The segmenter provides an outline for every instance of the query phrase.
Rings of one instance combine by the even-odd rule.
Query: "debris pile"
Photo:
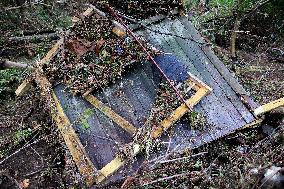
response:
[[[114,7],[123,14],[130,16],[133,18],[138,19],[144,19],[161,14],[166,15],[171,15],[173,10],[183,10],[183,4],[182,0],[151,0],[147,1],[141,0],[108,0],[107,2],[110,6]],[[101,1],[97,3],[102,5],[100,6],[104,8],[105,1]]]
[[[92,90],[107,86],[110,82],[114,82],[125,71],[126,67],[134,63],[143,61],[146,57],[137,44],[128,36],[120,37],[116,36],[112,31],[112,21],[108,18],[97,18],[96,15],[83,20],[82,22],[78,23],[71,29],[69,34],[66,38],[64,47],[49,64],[46,64],[44,68],[50,80],[54,82],[63,82],[74,94],[83,94],[89,90]]]

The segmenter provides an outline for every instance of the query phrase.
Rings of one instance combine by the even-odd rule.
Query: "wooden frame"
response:
[[[113,121],[119,125],[117,126],[119,126],[127,132],[133,136],[137,131],[137,128],[130,123],[122,117],[115,112],[109,107],[104,104],[100,101],[94,96],[89,94],[84,98],[89,102],[104,114],[110,118]]]
[[[200,100],[210,92],[213,90],[207,85],[192,74],[188,72],[189,76],[190,77],[186,80],[186,84],[188,84],[190,88],[186,91],[193,90],[196,92],[192,97],[186,100],[187,105],[185,104],[180,105],[177,109],[173,111],[173,112],[169,117],[164,119],[160,124],[160,127],[156,128],[151,134],[152,138],[158,138],[164,131],[168,129],[185,114],[188,110],[188,106],[190,107],[194,107]]]
[[[213,90],[207,85],[192,74],[188,73],[189,76],[185,83],[190,86],[190,90],[192,89],[197,92],[192,96],[192,97],[185,101],[189,105],[189,107],[193,107],[205,96]],[[152,131],[151,135],[152,139],[155,139],[161,136],[162,133],[169,128],[177,121],[188,111],[189,111],[188,106],[187,107],[184,103],[181,105],[175,110],[173,112],[169,117],[160,122],[160,126],[156,130]],[[96,183],[98,184],[100,183],[113,174],[123,166],[124,166],[127,160],[119,156],[115,158],[109,163],[100,170],[98,171],[99,173],[96,177]],[[140,151],[141,150],[139,144],[132,144],[133,148],[133,153],[135,157]]]

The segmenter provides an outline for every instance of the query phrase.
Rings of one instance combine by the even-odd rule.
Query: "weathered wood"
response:
[[[257,116],[261,115],[272,110],[282,106],[284,106],[284,98],[281,98],[279,99],[266,104],[259,107],[254,110],[254,115]]]
[[[177,108],[169,117],[165,119],[160,123],[160,127],[156,128],[151,134],[151,137],[154,138],[158,138],[163,132],[169,128],[177,121],[188,111],[189,111],[186,105],[184,104],[183,104]],[[205,88],[200,88],[190,99],[186,100],[186,103],[193,107],[207,94],[208,94],[209,90]]]
[[[88,95],[84,98],[99,110],[107,116],[116,123],[122,128],[129,133],[129,134],[134,135],[137,131],[136,127],[134,126],[119,115],[112,110],[112,109],[105,105],[94,96],[92,95]]]
[[[95,178],[94,175],[98,172],[89,158],[75,131],[72,126],[68,118],[65,114],[63,110],[57,97],[53,91],[52,94],[56,107],[57,112],[52,112],[52,115],[62,135],[66,145],[68,148],[82,176],[85,180],[85,183],[89,186],[90,186],[95,182]]]
[[[186,53],[178,43],[174,36],[164,36],[160,34],[156,34],[152,32],[148,32],[150,33],[144,34],[149,40],[154,45],[167,53],[172,53],[176,55],[180,59],[184,62],[187,63],[190,71],[192,73],[196,76],[204,81],[211,86],[215,90],[210,95],[206,96],[200,104],[202,108],[201,112],[203,112],[207,115],[208,121],[215,125],[219,125],[223,127],[227,127],[229,125],[235,125],[235,120],[232,119],[235,117],[241,121],[239,114],[235,109],[233,112],[228,111],[227,107],[228,101],[225,97],[223,102],[219,98],[218,94],[215,94],[216,89],[218,93],[219,88],[215,88],[218,84],[212,81],[213,80],[210,75],[203,73],[205,68],[198,69],[195,66],[194,61],[199,61],[195,57],[187,55]],[[167,33],[171,32],[172,25],[170,21],[165,21],[165,23],[162,23],[152,26],[153,29],[160,30]],[[187,44],[187,49],[193,48],[191,43]],[[222,105],[226,103],[226,106]],[[211,105],[214,104],[214,106]]]
[[[216,56],[216,60],[210,60],[208,56],[213,56],[213,52],[211,53],[202,50],[203,46],[195,43],[190,43],[186,41],[176,37],[176,40],[183,49],[187,56],[193,59],[193,63],[194,65],[202,75],[205,79],[203,80],[210,85],[214,89],[214,93],[218,96],[219,100],[223,98],[228,100],[221,102],[232,116],[239,120],[238,122],[242,122],[237,115],[239,114],[244,120],[247,123],[251,122],[254,118],[252,114],[251,114],[240,100],[240,97],[236,95],[236,93],[228,83],[229,83],[215,66],[215,61],[219,60]],[[174,31],[176,34],[188,36],[188,35],[199,40],[199,42],[202,38],[198,38],[199,34],[195,36],[195,31],[190,31],[195,29],[190,24],[190,22],[186,22],[182,23],[178,20],[172,23],[175,27],[180,29],[179,30],[175,29]],[[230,75],[226,75],[227,78],[232,80],[232,81],[236,82],[231,73]],[[229,71],[223,64],[224,68],[224,72],[225,70]]]
[[[41,66],[49,61],[55,56],[59,49],[62,44],[63,44],[64,40],[62,37],[61,39],[57,41],[57,42],[49,51],[44,58],[40,60],[40,61],[36,63],[35,68],[36,69],[40,68]],[[24,93],[28,91],[31,86],[31,79],[25,79],[17,89],[16,91],[16,95],[19,96],[23,95]]]
[[[29,90],[32,84],[31,81],[26,79],[27,80],[24,80],[16,90],[15,93],[17,96],[21,96]]]
[[[7,60],[1,60],[0,58],[0,69],[8,69],[12,68],[27,69],[32,69],[32,66],[29,66],[28,64],[16,62],[11,61]]]

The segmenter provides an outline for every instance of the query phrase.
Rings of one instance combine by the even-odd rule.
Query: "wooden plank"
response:
[[[259,118],[257,119],[252,122],[247,124],[238,130],[242,130],[248,128],[254,128],[260,125],[264,120],[265,119]]]
[[[114,159],[102,168],[99,172],[96,177],[96,183],[98,184],[105,180],[105,179],[109,177],[126,164],[127,160],[122,157],[118,155],[114,158]],[[140,154],[141,149],[139,144],[129,144],[133,147],[132,152],[128,152],[131,153],[134,158],[139,152]]]
[[[54,119],[55,120],[61,134],[76,164],[80,173],[84,179],[86,184],[90,186],[95,182],[95,178],[94,175],[97,171],[93,164],[89,158],[75,131],[72,126],[69,120],[65,114],[57,97],[54,92],[52,92],[52,96],[54,100],[56,107],[57,112],[52,112],[52,115]]]
[[[118,156],[110,162],[100,170],[98,176],[97,174],[96,181],[94,181],[98,184],[100,183],[110,176],[123,166],[126,162],[126,160],[122,159],[122,158]]]
[[[105,88],[103,92],[97,94],[98,99],[105,103],[107,103],[110,108],[117,112],[129,122],[137,128],[139,127],[139,124],[137,120],[135,115],[135,111],[131,102],[130,103],[128,98],[119,86],[113,85],[106,89]],[[123,85],[123,80],[122,83]],[[111,96],[108,95],[110,94]]]
[[[202,46],[198,44],[194,43],[192,43],[192,45],[198,48],[192,48],[196,50],[203,52],[206,57],[205,58],[206,62],[210,62],[204,64],[208,69],[208,70],[216,81],[220,81],[220,87],[226,91],[231,93],[228,94],[229,98],[233,104],[237,109],[242,116],[246,121],[246,123],[249,123],[254,120],[253,116],[240,100],[241,96],[245,95],[249,95],[239,83],[236,78],[233,77],[233,75],[228,69],[218,58],[210,48],[209,46]],[[205,42],[201,36],[198,32],[192,25],[188,18],[182,17],[183,18],[179,18],[180,22],[176,22],[176,24],[183,27],[185,29],[181,29],[180,32],[184,32],[184,35],[193,37],[194,38],[199,41],[204,42]],[[213,72],[214,68],[215,69],[219,72],[217,73]],[[253,102],[250,106],[254,106]],[[234,93],[232,93],[229,91],[234,91]],[[247,102],[251,104],[251,101]],[[218,76],[221,75],[221,78]]]
[[[233,89],[237,94],[248,94],[235,78],[233,77],[231,72],[228,69],[218,58],[208,46],[203,46],[202,48],[206,53],[211,62],[216,68],[220,73]],[[181,17],[183,18],[179,18],[179,19],[183,25],[187,28],[194,38],[201,42],[205,42],[206,43],[205,41],[200,34],[192,25],[189,19],[185,17]]]
[[[61,45],[63,44],[64,40],[62,37],[61,39],[57,41],[57,42],[48,52],[45,57],[38,62],[36,63],[35,68],[37,69],[39,68],[44,64],[52,59],[57,53]],[[25,79],[17,89],[15,93],[16,93],[17,96],[21,96],[22,95],[30,89],[31,85],[31,79]]]
[[[210,85],[213,88],[214,92],[219,99],[228,99],[225,101],[221,101],[224,106],[227,110],[232,116],[234,120],[240,122],[245,121],[246,123],[251,122],[254,118],[252,115],[240,100],[232,89],[208,59],[204,53],[196,43],[187,41],[180,38],[175,38],[179,45],[183,50],[187,56],[194,60],[193,63],[200,73],[205,77],[204,81]],[[171,32],[177,35],[187,36],[191,36],[191,33],[186,30],[182,24],[182,23],[178,21],[173,22],[173,28]]]
[[[89,95],[84,98],[99,110],[111,119],[116,123],[123,129],[133,136],[137,131],[136,127],[134,126],[119,115],[110,108],[109,107],[105,105],[94,96],[93,95]]]
[[[217,96],[214,90],[210,95],[206,96],[200,104],[203,109],[202,111],[206,113],[208,121],[215,125],[220,125],[218,126],[226,127],[230,125],[240,124],[245,124],[245,122],[240,118],[239,113],[235,110],[235,114],[234,119],[237,116],[239,120],[233,119],[232,112],[229,111],[227,106],[223,106],[223,104]],[[215,90],[216,84],[208,81],[212,81],[210,75],[203,74],[197,69],[193,63],[193,61],[183,50],[177,43],[175,37],[169,35],[165,35],[157,34],[150,31],[146,36],[152,44],[153,43],[157,48],[159,47],[167,53],[173,53],[184,62],[188,64],[190,72],[197,76],[199,78],[205,81]],[[168,33],[172,32],[167,29],[172,27],[171,26],[170,22],[166,22],[150,27],[153,29]],[[208,77],[210,77],[211,80],[208,80]],[[205,70],[200,70],[203,71]]]
[[[26,80],[28,79],[24,80],[16,90],[15,92],[17,96],[21,96],[29,90],[32,84],[30,81],[31,80]]]
[[[257,116],[261,115],[272,110],[282,106],[284,106],[284,97],[279,99],[266,104],[259,107],[254,110],[254,115]]]
[[[154,139],[159,137],[163,132],[169,128],[185,114],[188,110],[187,106],[184,104],[183,104],[177,108],[169,117],[163,120],[160,124],[161,126],[159,127],[151,133],[151,137],[154,138]],[[209,92],[208,89],[204,88],[200,88],[190,99],[186,100],[186,102],[189,106],[193,107]]]

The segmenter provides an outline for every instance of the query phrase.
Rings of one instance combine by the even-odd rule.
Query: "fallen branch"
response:
[[[47,7],[51,7],[51,5],[46,4],[41,1],[37,2],[29,3],[25,3],[21,5],[13,7],[9,7],[3,10],[8,11],[9,11],[22,8],[26,8],[30,6],[38,5],[42,5]]]
[[[195,172],[193,171],[194,172],[190,172],[179,174],[174,175],[166,177],[160,178],[156,180],[149,182],[146,183],[141,186],[146,186],[152,184],[163,181],[168,180],[179,177],[183,177],[191,174]]]
[[[32,42],[37,43],[45,41],[51,41],[59,39],[59,35],[56,33],[51,33],[44,35],[45,34],[37,35],[26,36],[18,37],[12,37],[8,38],[7,42],[5,43],[20,44],[28,42]]]
[[[30,66],[27,64],[16,62],[11,61],[7,60],[1,60],[0,58],[0,70],[3,69],[17,68],[22,69],[32,69],[32,66]]]
[[[202,152],[200,153],[184,157],[167,160],[164,160],[159,162],[160,164],[173,162],[176,161],[180,161],[189,159],[195,157],[206,154],[209,152]]]
[[[0,165],[1,165],[10,158],[14,156],[23,150],[29,147],[34,144],[38,143],[40,141],[46,137],[42,137],[30,143],[30,141],[25,144],[25,145],[14,152],[8,156],[4,158],[4,159],[0,161]]]

